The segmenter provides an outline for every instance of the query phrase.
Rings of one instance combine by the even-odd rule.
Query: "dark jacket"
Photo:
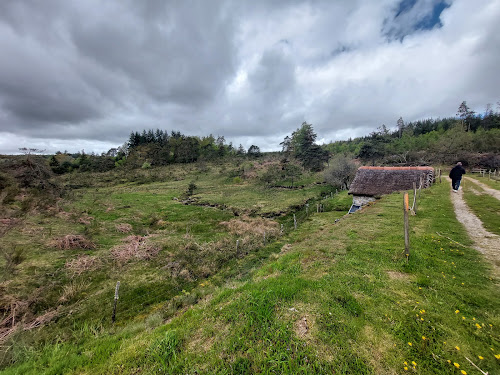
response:
[[[459,180],[463,177],[461,176],[466,173],[465,169],[461,166],[460,165],[456,165],[455,168],[454,166],[450,172],[449,177],[453,180]]]

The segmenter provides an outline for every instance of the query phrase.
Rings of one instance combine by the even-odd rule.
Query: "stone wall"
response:
[[[375,201],[375,198],[370,196],[359,196],[353,195],[353,204],[359,206],[363,206],[373,201]]]

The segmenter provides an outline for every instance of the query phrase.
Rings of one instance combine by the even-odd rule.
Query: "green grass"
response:
[[[403,374],[406,360],[409,373],[430,374],[458,374],[454,361],[470,375],[476,371],[464,357],[471,359],[483,370],[492,374],[500,371],[500,362],[493,356],[500,353],[500,301],[498,297],[498,280],[490,279],[489,266],[474,249],[457,246],[435,233],[440,233],[462,244],[472,245],[454,216],[447,184],[440,184],[422,192],[417,216],[411,216],[411,255],[408,263],[403,259],[402,194],[390,195],[352,215],[344,216],[352,199],[344,192],[327,200],[311,201],[308,216],[301,204],[322,192],[320,185],[300,191],[282,189],[262,198],[270,205],[257,208],[258,212],[279,211],[297,206],[278,220],[285,226],[285,235],[253,249],[243,256],[225,258],[209,277],[182,281],[167,277],[161,269],[168,261],[160,258],[181,259],[188,244],[214,242],[231,236],[216,224],[233,216],[230,210],[182,204],[172,198],[186,190],[188,181],[172,181],[137,185],[128,183],[111,188],[90,188],[80,191],[68,208],[77,213],[86,212],[98,221],[98,228],[88,228],[100,246],[89,253],[103,256],[126,235],[114,231],[114,222],[131,221],[135,233],[158,233],[162,249],[158,258],[149,262],[133,262],[121,267],[108,266],[93,274],[80,277],[91,283],[76,302],[67,305],[77,311],[41,329],[19,333],[11,339],[6,354],[12,364],[2,371],[6,374],[113,374],[152,373],[247,374],[255,373],[284,374]],[[13,279],[20,289],[30,273],[25,268],[29,262],[38,275],[57,273],[37,281],[41,285],[57,278],[60,287],[71,281],[62,268],[66,259],[76,256],[76,252],[50,251],[38,240]],[[246,210],[254,210],[260,186],[247,181],[237,184],[229,183],[216,172],[195,180],[200,189],[194,193],[207,202],[217,202],[215,190],[226,191],[232,206]],[[54,235],[67,229],[84,231],[83,225],[44,217],[44,225],[52,224]],[[122,284],[116,325],[109,324],[115,282],[119,278]],[[199,247],[191,261],[212,262],[216,254],[202,255]],[[316,203],[324,204],[326,212],[316,213]],[[298,230],[293,230],[293,212],[299,220]],[[27,244],[37,236],[17,238]],[[149,220],[155,214],[164,224]],[[191,226],[190,236],[186,236],[186,226]]]
[[[479,186],[475,184],[468,183],[463,187],[465,201],[474,214],[481,220],[486,230],[494,234],[500,235],[500,201],[487,193]]]
[[[471,174],[467,176],[487,185],[491,188],[498,190],[500,190],[500,178],[498,175],[494,180],[493,178],[489,179],[487,173],[484,178],[480,176],[482,175],[476,174]]]

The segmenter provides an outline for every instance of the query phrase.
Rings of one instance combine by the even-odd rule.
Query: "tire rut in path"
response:
[[[457,193],[450,192],[452,201],[457,219],[464,227],[468,235],[474,242],[474,248],[481,252],[492,265],[492,272],[496,277],[500,277],[500,236],[489,232],[484,227],[480,219],[475,215],[470,210],[463,198],[463,192],[461,188]]]

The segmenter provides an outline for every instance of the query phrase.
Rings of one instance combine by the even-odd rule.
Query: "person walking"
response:
[[[463,174],[467,174],[464,168],[463,169],[462,164],[461,162],[457,162],[457,163],[451,170],[449,176],[451,178],[452,182],[452,187],[454,192],[458,192]]]

